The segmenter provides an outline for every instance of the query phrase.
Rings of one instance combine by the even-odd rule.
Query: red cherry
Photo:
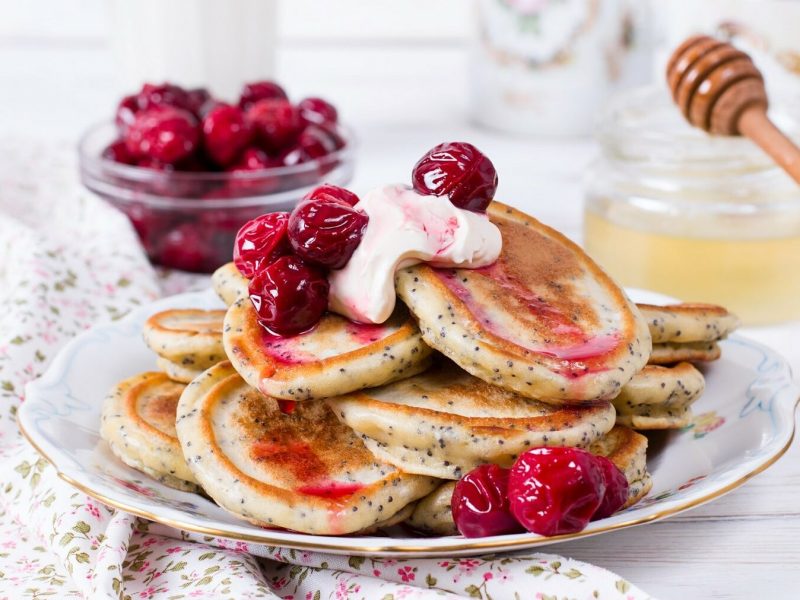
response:
[[[227,166],[234,162],[248,145],[252,136],[252,131],[241,110],[237,107],[224,104],[219,104],[205,115],[202,122],[202,126],[204,147],[209,157],[220,166]]]
[[[289,217],[288,236],[292,248],[297,255],[311,263],[337,270],[345,266],[360,242],[368,222],[367,215],[355,209],[347,203],[342,201],[313,199],[303,201],[296,206]]]
[[[277,258],[291,253],[287,233],[289,214],[285,212],[275,212],[262,215],[245,223],[237,233],[234,244],[233,260],[240,273],[247,278],[252,278],[262,268],[274,262]]]
[[[172,230],[161,240],[158,261],[162,265],[186,271],[201,272],[210,267],[209,261],[213,261],[214,251],[209,245],[210,242],[193,223],[185,223]]]
[[[451,142],[437,145],[415,164],[412,173],[413,187],[417,192],[428,195],[447,196],[453,204],[461,208],[476,211],[485,211],[495,194],[498,183],[497,173],[491,161],[473,145],[461,142]]]
[[[295,335],[310,329],[319,322],[326,310],[328,302],[329,283],[323,272],[308,264],[296,256],[288,255],[280,258],[257,273],[249,285],[250,298],[257,313],[259,323],[273,333],[280,335]]]
[[[261,100],[268,99],[280,99],[287,100],[288,96],[282,87],[276,83],[271,81],[261,81],[247,84],[244,86],[240,96],[239,105],[242,110],[247,111],[252,105]]]
[[[136,164],[136,159],[129,153],[124,140],[118,139],[105,148],[102,153],[103,158],[119,163],[130,165]]]
[[[324,99],[316,97],[311,97],[301,100],[297,105],[304,120],[309,123],[336,123],[338,119],[338,113],[335,107]]]
[[[334,147],[335,150],[338,150],[344,147],[346,143],[339,133],[335,125],[330,123],[323,123],[316,126],[326,133]]]
[[[207,105],[214,104],[209,91],[205,88],[194,88],[196,89],[185,90],[187,107],[196,117],[201,118],[207,113]],[[209,106],[210,108],[214,106]]]
[[[578,448],[558,447],[543,447],[526,451],[516,460],[509,475],[508,492],[511,512],[519,523],[529,531],[546,536],[578,532],[584,529],[601,503],[605,489],[603,473],[591,454]]]
[[[166,83],[158,85],[146,83],[137,95],[137,101],[139,110],[148,110],[165,106],[192,111],[191,103],[186,91],[182,88],[172,84]]]
[[[124,134],[127,129],[134,122],[135,117],[139,110],[137,96],[133,95],[129,95],[124,97],[117,106],[115,117],[115,122],[117,129],[120,134]]]
[[[339,186],[325,183],[319,186],[307,194],[303,200],[338,201],[344,202],[351,206],[355,206],[359,201],[358,196],[353,192]]]
[[[520,532],[524,530],[510,513],[507,491],[509,471],[494,464],[480,465],[468,473],[456,483],[451,501],[452,514],[456,525],[461,534],[469,538],[490,536]]]
[[[156,258],[158,249],[157,244],[171,224],[170,212],[160,211],[141,204],[133,203],[122,208],[128,217],[137,233],[149,257]]]
[[[197,147],[199,135],[196,121],[192,115],[184,110],[165,106],[160,108],[142,111],[137,114],[135,120],[126,133],[125,140],[128,150],[133,156],[152,159],[166,163],[173,164],[189,156]]]
[[[286,100],[280,99],[267,99],[258,101],[249,108],[246,113],[246,119],[252,126],[257,144],[267,152],[278,152],[292,144],[297,138],[302,128],[302,123],[298,109]]]
[[[238,161],[226,170],[231,172],[238,171],[255,171],[269,168],[275,166],[273,160],[261,149],[254,147],[247,147],[242,153]]]
[[[597,520],[610,516],[620,509],[628,499],[628,494],[629,484],[625,476],[622,472],[612,461],[605,457],[599,456],[594,456],[595,461],[602,471],[605,485],[605,491],[602,501],[592,517],[592,520]]]
[[[336,150],[333,139],[320,127],[313,125],[309,125],[306,129],[302,131],[295,144],[279,156],[278,160],[282,166],[291,166],[311,161],[322,157]]]

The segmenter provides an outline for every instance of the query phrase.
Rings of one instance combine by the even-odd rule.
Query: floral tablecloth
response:
[[[24,598],[153,599],[214,598],[219,599],[282,598],[291,599],[354,598],[396,600],[403,598],[591,598],[633,600],[648,596],[611,572],[563,557],[534,553],[475,558],[398,560],[342,557],[287,550],[189,534],[106,507],[60,480],[52,467],[21,438],[15,422],[16,409],[25,399],[25,384],[42,374],[63,343],[92,324],[123,316],[129,310],[165,294],[207,285],[206,279],[176,274],[159,276],[147,262],[126,219],[79,186],[71,149],[7,139],[0,144],[0,398],[0,598],[15,600]]]

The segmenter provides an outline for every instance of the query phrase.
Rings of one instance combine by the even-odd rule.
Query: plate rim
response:
[[[738,335],[732,336],[780,358],[782,366],[787,369],[794,399],[790,406],[783,407],[790,417],[788,431],[778,431],[775,437],[788,435],[783,446],[764,456],[736,479],[699,497],[691,497],[652,513],[589,530],[549,537],[529,537],[525,535],[496,537],[483,541],[479,538],[455,538],[454,543],[438,545],[423,545],[418,542],[433,538],[386,538],[387,544],[357,543],[358,539],[373,540],[378,538],[351,538],[356,543],[325,542],[328,537],[297,533],[298,539],[290,540],[272,536],[266,528],[263,534],[239,532],[211,527],[193,522],[190,515],[183,519],[160,515],[125,501],[115,499],[70,475],[34,439],[23,423],[27,417],[26,402],[21,405],[16,416],[17,426],[25,439],[55,470],[58,477],[87,495],[109,506],[149,520],[192,533],[289,549],[306,550],[358,555],[406,555],[443,556],[462,553],[506,552],[584,538],[661,520],[710,502],[739,487],[777,462],[792,445],[796,432],[795,412],[800,401],[800,389],[792,376],[791,368],[782,356],[767,346]],[[209,290],[174,295],[137,308],[120,320],[99,324],[75,337],[61,349],[43,376],[26,386],[26,395],[56,376],[50,373],[67,370],[62,357],[69,355],[72,347],[99,327],[109,327],[133,320],[148,307],[166,301],[175,302],[184,298],[191,302],[209,298]],[[405,543],[413,539],[417,544]],[[780,404],[789,404],[788,400]]]

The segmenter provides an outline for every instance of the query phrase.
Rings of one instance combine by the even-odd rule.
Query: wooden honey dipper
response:
[[[707,36],[695,36],[687,39],[674,51],[667,65],[666,76],[673,98],[684,115],[691,124],[713,134],[726,135],[744,135],[756,143],[766,152],[796,181],[800,184],[800,149],[771,122],[767,115],[768,100],[762,75],[749,56],[731,45]]]

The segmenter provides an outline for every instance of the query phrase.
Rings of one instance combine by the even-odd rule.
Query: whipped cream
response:
[[[406,186],[391,185],[368,192],[355,207],[368,214],[369,222],[360,243],[345,268],[331,272],[329,276],[330,288],[329,309],[352,320],[367,323],[384,323],[393,312],[396,301],[394,282],[395,271],[424,261],[437,267],[481,268],[496,262],[502,248],[502,238],[499,229],[483,214],[458,208],[443,196],[421,195]]]

